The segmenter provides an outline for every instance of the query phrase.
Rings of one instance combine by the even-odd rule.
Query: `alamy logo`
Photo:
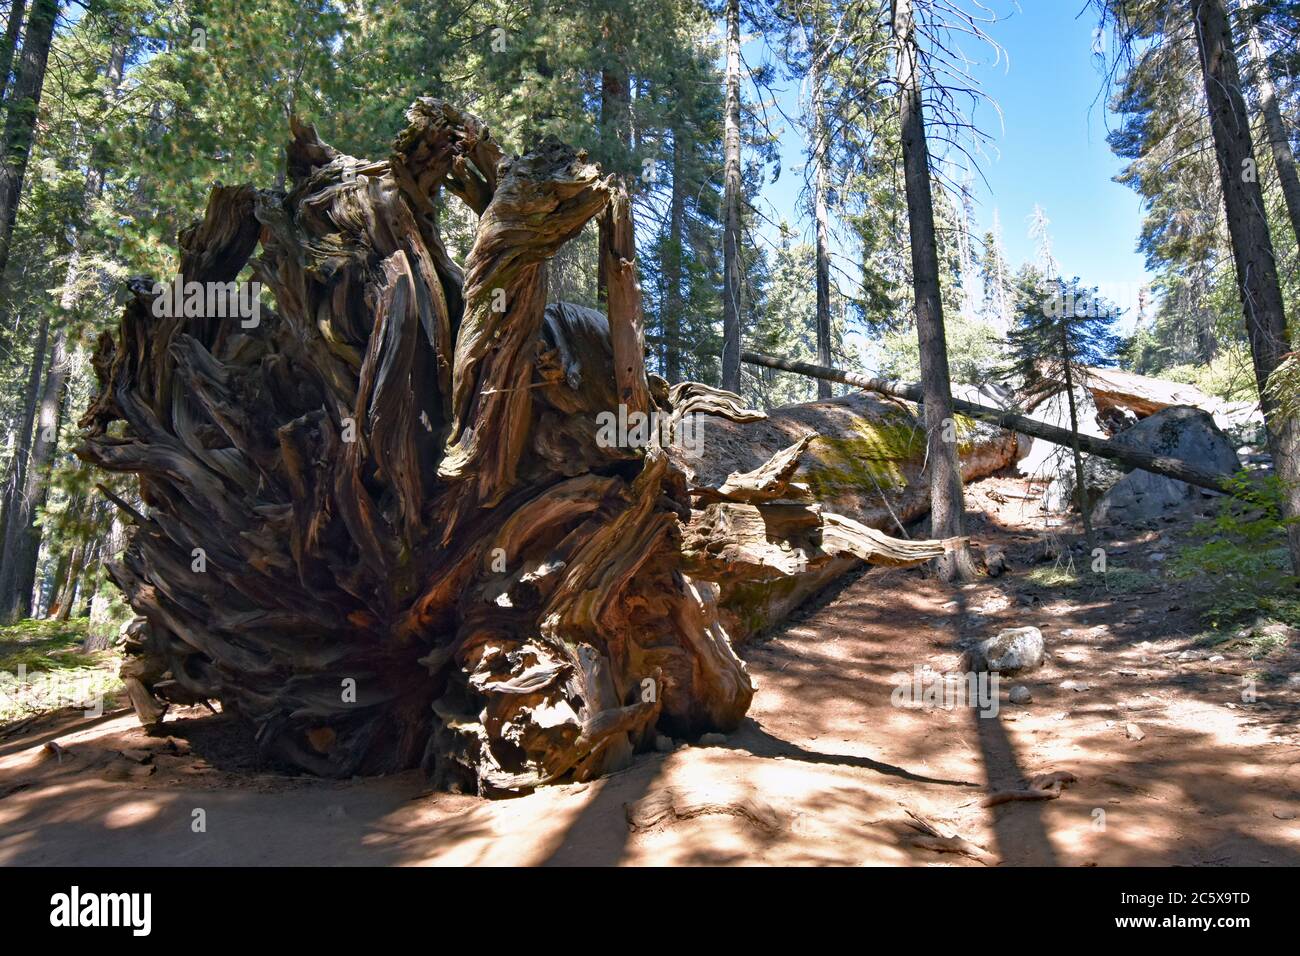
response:
[[[963,674],[946,674],[935,671],[928,665],[916,665],[910,678],[906,673],[895,674],[891,702],[893,706],[910,709],[953,709],[963,707],[978,708],[981,717],[996,717],[999,711],[999,687],[1000,675],[996,672],[970,672]]]
[[[255,328],[260,322],[260,301],[261,285],[258,281],[244,282],[208,282],[188,281],[178,274],[170,284],[155,282],[151,291],[156,297],[152,305],[154,317],[189,318],[205,317],[218,318],[239,318],[242,328]]]
[[[675,423],[655,410],[650,412],[630,411],[625,404],[619,404],[617,411],[601,411],[596,416],[596,443],[598,447],[637,449],[649,446],[657,438],[660,447],[676,447],[692,458],[701,457],[703,450],[703,426],[700,415],[690,415]]]
[[[52,896],[50,922],[53,927],[131,927],[135,936],[148,936],[151,931],[151,893],[81,893],[78,886],[73,885],[69,893],[57,893]]]

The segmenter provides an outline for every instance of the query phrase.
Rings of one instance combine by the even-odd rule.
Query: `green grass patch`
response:
[[[1040,590],[1079,590],[1087,588],[1115,593],[1129,593],[1146,590],[1153,587],[1158,583],[1156,578],[1145,572],[1132,568],[1112,566],[1104,572],[1080,571],[1071,563],[1063,564],[1059,561],[1054,564],[1037,567],[1026,574],[1026,579]]]
[[[81,650],[87,627],[87,618],[78,618],[66,622],[28,619],[0,628],[0,724],[66,706],[92,706],[95,699],[102,696],[106,708],[123,685],[116,674],[122,660],[117,652],[108,650],[87,654]]]

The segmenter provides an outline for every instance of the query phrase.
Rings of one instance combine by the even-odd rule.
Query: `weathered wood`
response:
[[[423,98],[412,107],[389,160],[367,161],[341,154],[296,121],[287,154],[290,188],[284,194],[242,186],[214,188],[204,219],[181,236],[180,273],[186,281],[229,283],[247,267],[276,303],[252,323],[233,313],[234,288],[186,316],[168,308],[170,288],[135,279],[117,336],[103,335],[94,362],[101,387],[82,420],[81,457],[105,469],[137,474],[144,510],[122,509],[132,526],[122,560],[110,572],[141,619],[128,636],[124,677],[141,720],[156,722],[169,704],[216,700],[253,723],[266,753],[320,775],[341,776],[426,766],[438,782],[495,796],[562,780],[584,780],[622,766],[659,733],[690,736],[736,728],[754,693],[716,601],[727,563],[696,557],[683,541],[697,500],[766,499],[785,492],[800,449],[726,486],[691,489],[681,441],[688,419],[761,420],[733,394],[693,383],[668,384],[645,373],[631,222],[626,195],[578,152],[548,139],[521,157],[504,158],[480,122],[447,104]],[[608,213],[609,315],[546,301],[546,260],[591,219]],[[902,542],[807,506],[798,529],[818,551],[910,563],[934,552],[935,542]],[[463,271],[447,254],[436,225],[444,187],[481,215]],[[609,415],[633,428],[610,436]]]

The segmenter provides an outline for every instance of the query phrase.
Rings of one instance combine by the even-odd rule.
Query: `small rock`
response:
[[[1148,561],[1153,562],[1163,562],[1166,558],[1166,553],[1156,551],[1147,556]]]
[[[1033,699],[1032,694],[1026,686],[1022,685],[1017,685],[1012,687],[1009,693],[1009,699],[1013,704],[1024,705],[1031,703]]]
[[[1297,815],[1295,811],[1288,809],[1281,809],[1277,810],[1273,810],[1272,815],[1276,818],[1282,820],[1291,820],[1295,819]]]
[[[1044,642],[1042,632],[1036,627],[1021,627],[1001,630],[995,637],[987,639],[963,655],[959,669],[969,672],[997,672],[1010,675],[1031,671],[1041,667],[1044,661]]]
[[[713,732],[702,734],[698,742],[702,746],[721,746],[726,744],[727,738],[724,734]]]
[[[671,752],[675,749],[673,741],[671,738],[661,734],[657,734],[654,743],[655,750],[661,753],[667,753]]]
[[[1214,663],[1219,662],[1225,660],[1225,656],[1218,654],[1209,657],[1207,662]]]
[[[1126,732],[1128,739],[1139,741],[1145,738],[1145,734],[1137,724],[1129,722],[1126,727]]]

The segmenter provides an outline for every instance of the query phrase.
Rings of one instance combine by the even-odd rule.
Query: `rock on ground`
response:
[[[1037,669],[1043,665],[1045,647],[1043,635],[1037,627],[1028,626],[1001,630],[997,635],[982,642],[964,654],[961,669],[970,672],[997,672],[1008,675],[1024,673]]]

